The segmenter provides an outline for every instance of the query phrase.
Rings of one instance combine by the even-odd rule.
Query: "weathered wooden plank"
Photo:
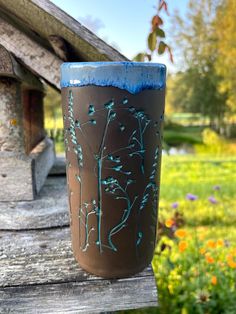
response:
[[[49,171],[53,164],[55,156],[54,151],[54,147],[52,141],[46,138],[36,146],[29,156],[27,156],[23,153],[4,152],[0,152],[0,202],[5,201],[15,201],[32,200],[35,198],[35,194],[39,191],[45,181]]]
[[[38,78],[29,71],[18,62],[14,57],[6,48],[1,45],[0,46],[0,76],[5,77],[9,77],[14,78],[22,82],[24,86],[27,86],[27,88],[32,88],[43,92],[44,90],[43,85]]]
[[[71,249],[70,232],[69,228],[57,228],[51,230],[11,232],[10,231],[0,232],[0,288],[0,309],[1,313],[32,313],[33,310],[38,313],[85,313],[106,311],[153,306],[157,305],[157,294],[154,277],[151,266],[147,267],[144,271],[136,275],[126,279],[112,280],[105,280],[89,274],[82,270],[74,259]]]
[[[23,88],[22,91],[23,118],[24,134],[24,138],[25,148],[26,154],[29,154],[36,145],[45,138],[44,122],[43,101],[43,95],[41,91],[29,89],[27,88]]]
[[[3,75],[8,76],[12,76],[10,75],[14,74],[12,60],[11,55],[1,44],[0,47],[0,75],[3,76]]]
[[[16,231],[0,231],[0,287],[38,284],[55,283],[75,281],[93,280],[98,277],[89,274],[81,269],[74,258],[71,248],[70,230],[67,226],[63,228],[56,228],[44,230]],[[150,266],[135,277],[140,277],[153,276],[152,271]]]
[[[111,281],[107,280],[97,280],[56,284],[35,286],[22,286],[11,288],[0,289],[0,313],[62,313],[98,313],[108,311],[115,311],[129,309],[134,309],[152,306],[157,306],[157,295],[153,276],[149,276],[148,276]]]
[[[34,201],[8,202],[0,202],[0,230],[10,230],[33,229],[37,229],[61,226],[69,226],[69,213],[67,191],[66,180],[65,176],[49,177],[46,181],[42,189]]]
[[[34,181],[36,192],[38,194],[43,185],[49,172],[53,165],[55,160],[55,158],[54,143],[48,138],[46,138],[43,140],[31,151],[30,156],[33,159],[34,163],[34,167],[33,171]]]
[[[29,157],[22,154],[15,154],[11,152],[0,152],[0,201],[7,201],[28,200],[32,200],[34,197],[33,181],[32,174],[32,159]]]
[[[22,111],[20,91],[20,83],[11,78],[0,78],[0,155],[3,151],[19,153],[24,153],[23,123],[22,120]]]
[[[55,162],[52,168],[51,169],[49,174],[52,175],[65,175],[66,171],[66,165],[65,156],[58,156],[58,154],[55,160]]]
[[[16,56],[21,59],[21,61],[39,76],[43,78],[58,89],[60,89],[60,66],[62,62],[58,57],[48,50],[30,38],[14,26],[10,24],[1,17],[0,18],[0,43],[8,50]]]
[[[123,61],[128,59],[103,41],[78,22],[63,11],[51,2],[47,0],[17,0],[19,1],[10,0],[6,1],[0,0],[0,5],[8,12],[13,14],[29,26],[28,27],[38,33],[43,38],[48,39],[50,35],[58,35],[65,39],[73,48],[74,51],[83,59],[89,61]]]

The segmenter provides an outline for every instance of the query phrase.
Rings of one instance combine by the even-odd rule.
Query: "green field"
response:
[[[156,250],[153,262],[158,289],[160,309],[149,309],[128,311],[122,313],[148,313],[175,314],[210,313],[214,314],[223,313],[235,313],[236,305],[236,292],[235,288],[236,276],[236,199],[235,195],[236,187],[236,158],[230,157],[223,157],[187,155],[188,156],[163,156],[162,164],[161,187],[159,213],[159,244]],[[197,199],[193,201],[186,199],[188,193],[196,195]],[[181,231],[184,235],[179,238],[175,234],[176,229]],[[178,225],[171,228],[165,225],[174,221]],[[213,203],[207,199],[213,196]],[[177,202],[175,210],[172,205]],[[176,218],[176,212],[181,218]]]

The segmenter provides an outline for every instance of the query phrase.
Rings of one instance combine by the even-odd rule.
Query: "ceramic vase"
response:
[[[70,210],[70,220],[73,252],[76,259],[81,267],[91,273],[106,278],[119,278],[129,276],[142,270],[151,262],[156,244],[158,201],[160,186],[161,146],[162,128],[164,116],[164,108],[166,69],[164,65],[152,63],[112,62],[87,62],[83,63],[64,63],[61,68],[62,105],[63,111],[68,190]]]

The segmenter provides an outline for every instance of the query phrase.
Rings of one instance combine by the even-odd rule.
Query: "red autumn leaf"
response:
[[[152,29],[153,31],[161,25],[163,24],[163,20],[157,15],[153,16],[151,24],[152,24]]]
[[[169,14],[167,4],[165,1],[161,1],[160,5],[159,6],[159,10],[160,12],[163,8],[164,10],[168,16]]]

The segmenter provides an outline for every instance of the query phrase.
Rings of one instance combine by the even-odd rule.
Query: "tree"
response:
[[[219,5],[219,1],[207,0],[194,1],[190,0],[186,19],[182,19],[179,14],[175,14],[174,21],[173,40],[175,43],[174,49],[179,53],[179,67],[181,71],[178,73],[175,88],[174,104],[188,111],[202,114],[209,117],[212,124],[218,129],[223,122],[224,114],[227,110],[226,103],[226,94],[219,92],[218,87],[221,81],[221,77],[216,71],[215,64],[218,57],[217,42],[217,37],[215,33],[214,23],[217,9]]]
[[[227,104],[230,109],[230,113],[232,112],[236,113],[236,71],[235,73],[236,65],[236,0],[224,0],[217,10],[216,18],[215,23],[216,34],[218,42],[217,45],[218,50],[218,54],[215,67],[217,74],[221,76],[221,80],[219,83],[219,89],[220,93],[227,93]]]

